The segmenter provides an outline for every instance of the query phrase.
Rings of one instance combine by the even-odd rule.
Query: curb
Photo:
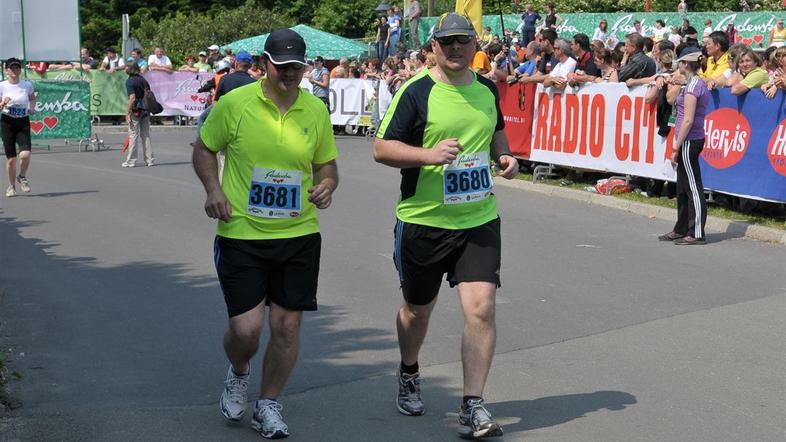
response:
[[[93,126],[93,134],[128,134],[128,127],[123,124],[119,125]],[[195,133],[196,130],[196,126],[186,126],[164,125],[151,126],[151,131],[165,130],[166,131],[175,131],[179,130],[186,131],[191,131]]]
[[[518,179],[506,180],[495,176],[495,185],[514,188],[537,193],[593,204],[668,221],[675,221],[677,214],[676,209],[653,205],[577,190],[542,184],[532,183]],[[722,233],[728,233],[734,236],[786,245],[786,231],[752,224],[746,222],[729,220],[716,217],[708,216],[705,229]]]

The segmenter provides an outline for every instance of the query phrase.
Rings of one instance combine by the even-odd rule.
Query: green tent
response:
[[[321,56],[327,60],[337,60],[343,57],[352,58],[368,53],[368,49],[366,45],[361,43],[304,25],[300,24],[289,28],[295,31],[303,37],[307,46],[307,57],[311,59],[317,56]],[[261,35],[240,40],[227,44],[223,48],[229,47],[236,53],[241,50],[245,50],[254,55],[261,55],[264,51],[264,44],[269,34]]]

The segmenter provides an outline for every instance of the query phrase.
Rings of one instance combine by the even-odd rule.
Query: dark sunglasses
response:
[[[290,63],[278,64],[270,63],[273,64],[276,70],[278,71],[297,70],[303,69],[306,67],[305,66],[299,63]]]
[[[472,41],[472,37],[465,35],[455,35],[451,36],[436,38],[437,42],[441,45],[447,46],[457,42],[463,45],[468,43]]]
[[[21,71],[21,65],[15,64],[7,67],[9,68],[7,69],[20,69]]]

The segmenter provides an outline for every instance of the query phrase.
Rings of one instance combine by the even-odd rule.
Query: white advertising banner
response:
[[[658,135],[655,104],[646,104],[644,98],[647,87],[641,86],[632,89],[621,83],[601,83],[582,86],[577,89],[567,88],[562,92],[539,86],[535,100],[535,112],[532,130],[532,147],[530,159],[537,162],[666,180],[674,180],[664,169],[664,161],[670,153],[673,142],[672,137],[664,138]]]
[[[374,86],[371,80],[351,79],[331,79],[329,87],[330,91],[330,102],[331,124],[336,125],[342,125],[370,126],[373,108],[375,91]],[[312,86],[305,78],[299,85],[308,92],[312,92]]]

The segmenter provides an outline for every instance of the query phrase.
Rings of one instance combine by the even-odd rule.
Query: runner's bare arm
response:
[[[194,144],[194,148],[192,156],[192,161],[194,169],[205,189],[207,194],[207,198],[205,204],[205,212],[211,218],[216,218],[225,221],[229,221],[231,217],[231,207],[221,188],[218,176],[218,162],[215,153],[207,149],[200,137]]]
[[[315,185],[312,188],[308,189],[309,195],[308,199],[320,209],[325,209],[330,206],[332,199],[332,194],[338,186],[339,180],[338,170],[336,161],[334,160],[321,164],[312,164]]]
[[[499,130],[494,133],[491,142],[491,149],[492,155],[495,161],[502,169],[501,176],[507,179],[513,179],[519,172],[518,161],[513,155],[510,150],[508,140],[504,130]]]
[[[33,93],[28,96],[29,102],[29,107],[28,114],[33,116],[36,112],[36,102],[37,100],[36,95],[37,94]]]
[[[427,148],[411,146],[400,141],[376,139],[374,145],[373,153],[375,161],[392,167],[403,168],[419,167],[425,165],[432,165],[449,164],[455,160],[462,147],[456,138],[441,140],[438,144],[431,148]]]

